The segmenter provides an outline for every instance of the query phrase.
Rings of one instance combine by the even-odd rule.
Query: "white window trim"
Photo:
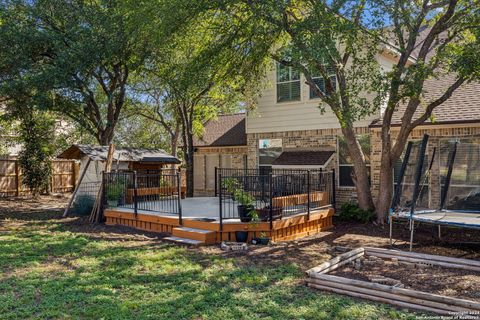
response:
[[[337,150],[336,153],[337,154],[336,161],[336,181],[337,179],[336,183],[335,181],[337,188],[344,190],[356,190],[356,186],[344,186],[340,185],[340,167],[343,166],[347,166],[354,167],[354,165],[352,164],[340,164],[339,158],[339,136],[337,136],[336,143]],[[370,163],[366,165],[368,169],[370,172],[370,177],[372,177],[372,164]]]
[[[278,82],[278,70],[277,70],[279,63],[276,63],[275,66],[274,76],[275,78],[274,94],[275,104],[286,105],[291,104],[295,104],[303,101],[303,96],[302,81],[303,77],[302,73],[299,74],[299,78],[298,80],[294,80],[282,81]],[[300,86],[299,100],[295,100],[283,101],[278,101],[278,94],[277,85],[280,84],[293,83],[295,82],[299,82]],[[291,67],[289,67],[290,69],[290,75],[291,73]]]

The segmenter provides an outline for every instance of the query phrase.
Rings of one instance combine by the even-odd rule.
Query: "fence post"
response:
[[[16,189],[16,193],[15,191],[17,198],[20,195],[21,185],[19,170],[19,167],[18,160],[14,160],[15,162],[15,173]]]
[[[134,209],[135,217],[137,217],[138,213],[138,204],[137,199],[138,193],[137,195],[138,189],[137,172],[138,171],[133,171],[133,177],[134,195]]]
[[[310,179],[311,175],[310,174],[310,170],[307,170],[307,220],[310,220],[310,216],[311,198],[311,183]]]
[[[223,229],[223,217],[222,219],[223,214],[223,210],[222,199],[223,195],[222,180],[222,174],[220,171],[219,176],[220,187],[219,192],[219,211],[220,227],[220,231],[224,230]]]
[[[102,218],[103,216],[104,210],[106,206],[106,204],[105,204],[107,200],[106,195],[106,185],[107,187],[106,179],[106,175],[105,171],[102,171],[102,181],[100,199],[99,208]]]
[[[335,210],[336,208],[336,178],[335,169],[332,169],[332,205]]]
[[[214,185],[215,195],[214,193],[215,198],[218,194],[218,167],[215,166],[214,171],[215,180]]]
[[[270,230],[274,229],[273,228],[273,176],[271,171],[269,174],[269,202],[270,200],[269,207],[269,212]]]
[[[182,215],[181,196],[181,169],[179,169],[179,170],[176,174],[177,185],[178,199],[178,205],[179,223],[181,225],[183,225]]]

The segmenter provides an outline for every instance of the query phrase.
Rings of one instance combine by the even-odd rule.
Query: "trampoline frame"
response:
[[[399,180],[393,197],[388,221],[390,229],[389,233],[390,239],[390,245],[393,245],[393,218],[408,220],[410,233],[409,248],[412,252],[415,225],[415,221],[436,225],[438,225],[438,234],[441,239],[441,225],[446,226],[471,229],[480,229],[480,224],[475,224],[461,223],[449,221],[444,221],[425,218],[421,218],[421,214],[438,213],[442,213],[446,215],[458,213],[461,214],[480,214],[480,211],[464,210],[445,210],[446,200],[450,186],[453,168],[457,152],[458,142],[455,142],[454,146],[449,156],[447,165],[448,167],[445,184],[441,194],[440,205],[439,209],[423,210],[415,211],[416,203],[420,194],[420,184],[425,163],[425,156],[429,138],[426,133],[422,140],[415,170],[414,182],[415,181],[411,205],[408,211],[399,212],[395,212],[401,197],[403,181],[408,163],[410,159],[413,142],[408,142],[407,147],[400,171]],[[436,149],[434,149],[431,161],[428,170],[431,171],[436,152]]]

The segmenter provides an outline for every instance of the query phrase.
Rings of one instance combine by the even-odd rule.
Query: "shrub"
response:
[[[367,211],[360,208],[356,202],[351,201],[346,203],[342,204],[339,216],[341,220],[348,221],[359,221],[365,223],[370,222],[375,218],[375,213],[371,210]]]
[[[73,210],[75,214],[80,215],[89,215],[91,212],[93,208],[95,201],[95,197],[94,197],[90,195],[83,194],[78,196],[74,204]]]

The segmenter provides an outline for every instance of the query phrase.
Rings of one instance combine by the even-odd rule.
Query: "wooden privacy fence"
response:
[[[2,197],[17,196],[30,193],[29,188],[21,184],[22,178],[22,172],[18,160],[0,160],[0,196]],[[54,193],[67,193],[73,191],[78,177],[79,165],[75,161],[67,160],[54,160],[52,163],[52,175],[50,185],[50,191]]]

